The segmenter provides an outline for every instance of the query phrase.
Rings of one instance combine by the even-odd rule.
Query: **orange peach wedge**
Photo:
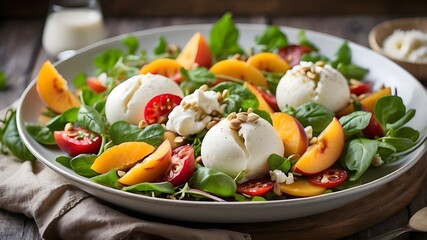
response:
[[[80,101],[73,94],[68,88],[67,81],[60,75],[56,69],[51,63],[50,61],[46,61],[42,66],[37,77],[36,88],[39,96],[48,108],[52,110],[57,113],[62,113],[67,110],[73,107],[80,107]]]
[[[143,66],[140,71],[140,74],[148,74],[146,73],[158,74],[167,77],[173,77],[181,71],[179,70],[183,67],[176,60],[168,58],[161,58],[153,61]]]
[[[282,192],[293,196],[302,197],[306,197],[319,195],[324,193],[326,189],[326,188],[319,186],[311,184],[309,181],[304,178],[297,178],[294,183],[290,184],[280,183],[280,188]]]
[[[245,82],[244,85],[247,88],[255,95],[259,103],[258,109],[264,111],[265,111],[271,114],[274,112],[273,110],[265,100],[262,96],[259,90],[251,84],[249,82]]]
[[[282,141],[285,148],[285,157],[289,157],[290,155],[297,154],[302,157],[307,148],[309,143],[306,132],[300,122],[290,115],[285,113],[277,112],[272,114],[272,118],[273,126],[280,137]]]
[[[121,170],[127,170],[133,166],[155,150],[154,146],[151,145],[144,142],[125,142],[107,149],[102,154],[97,157],[91,167],[95,171],[98,173],[105,173],[109,171],[114,169]]]
[[[289,67],[288,63],[281,58],[281,57],[276,54],[268,52],[262,52],[257,54],[250,57],[247,61],[248,64],[253,66],[259,70],[262,71],[277,73],[285,73],[289,68]]]
[[[156,150],[141,162],[137,164],[133,167],[124,175],[119,179],[119,183],[126,185],[132,185],[144,182],[151,182],[158,179],[159,177],[164,176],[167,169],[170,163],[171,159],[171,154],[172,150],[170,142],[166,139]]]
[[[250,65],[245,62],[235,59],[227,59],[218,62],[211,67],[210,71],[219,77],[215,83],[216,84],[224,81],[228,81],[227,77],[238,79],[249,82],[251,84],[256,86],[267,87],[267,82],[261,71]]]
[[[392,88],[388,87],[379,90],[375,92],[360,100],[360,104],[364,106],[368,111],[373,113],[373,110],[376,103],[381,97],[391,95],[391,89]],[[353,104],[349,103],[346,107],[340,110],[336,115],[339,117],[349,114],[354,111]]]
[[[320,133],[316,142],[309,146],[305,152],[300,158],[293,166],[295,171],[304,174],[308,175],[317,173],[322,171],[328,168],[334,164],[338,159],[344,147],[344,140],[345,140],[343,128],[337,118],[334,118],[330,124]]]
[[[208,68],[212,65],[212,55],[209,46],[201,33],[197,32],[192,37],[186,44],[181,52],[176,59],[178,63],[184,67],[184,68],[189,69],[196,65]]]

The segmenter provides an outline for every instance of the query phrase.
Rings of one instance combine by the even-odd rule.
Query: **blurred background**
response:
[[[326,0],[322,1],[316,0],[229,0],[225,1],[203,0],[122,0],[99,0],[105,17],[155,17],[174,16],[185,17],[218,16],[227,11],[233,12],[235,16],[266,15],[272,17],[297,16],[311,16],[315,15],[319,16],[342,15],[380,15],[382,14],[403,16],[408,15],[422,15],[427,16],[427,0],[351,0]],[[2,0],[0,4],[0,16],[3,18],[15,18],[42,17],[46,16],[49,0],[20,0],[10,1]]]

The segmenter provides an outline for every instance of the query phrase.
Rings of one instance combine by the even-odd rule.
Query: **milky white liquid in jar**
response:
[[[91,9],[69,9],[52,13],[48,16],[44,30],[43,37],[43,45],[46,51],[53,56],[57,55],[61,52],[68,50],[76,50],[95,42],[103,39],[105,35],[102,16],[99,11]]]

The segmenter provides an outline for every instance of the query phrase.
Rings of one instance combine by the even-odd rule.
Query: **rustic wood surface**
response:
[[[310,229],[314,232],[324,230],[328,223],[335,224],[333,228],[328,228],[332,235],[323,237],[320,239],[343,237],[334,232],[345,231],[347,236],[342,239],[368,239],[396,228],[405,226],[415,211],[427,205],[427,193],[426,164],[427,160],[424,156],[424,160],[417,164],[416,168],[405,176],[405,185],[398,181],[392,182],[379,191],[368,198],[361,199],[360,205],[353,204],[339,211],[332,211],[323,216],[324,225],[313,225],[309,218],[299,220],[289,226],[294,227],[296,231],[288,230],[278,230],[274,236],[271,232],[268,239],[307,239],[307,235],[294,235],[298,231]],[[33,19],[3,19],[0,23],[0,70],[6,73],[8,80],[8,87],[0,93],[0,109],[6,107],[20,97],[25,88],[34,77],[42,63],[47,59],[54,60],[46,55],[41,46],[41,37],[44,21],[43,17]],[[268,18],[263,16],[241,17],[236,18],[235,22],[254,23],[270,23],[314,30],[329,33],[368,46],[368,32],[375,25],[384,20],[397,17],[396,15],[381,15],[377,16],[286,17]],[[109,36],[160,26],[195,23],[212,23],[217,18],[186,17],[162,18],[106,18],[106,27]],[[41,239],[34,221],[21,214],[8,212],[0,209],[0,239]],[[248,229],[252,232],[255,239],[264,239],[265,229],[255,225],[233,226],[242,229]],[[403,235],[400,239],[427,239],[427,234],[417,233]],[[274,229],[279,224],[272,224],[269,229]],[[380,204],[378,199],[382,200],[385,204]],[[375,209],[369,206],[376,205]]]

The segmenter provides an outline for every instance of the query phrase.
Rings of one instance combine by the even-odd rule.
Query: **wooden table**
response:
[[[49,58],[41,47],[41,36],[45,19],[14,19],[0,20],[0,70],[6,72],[8,83],[8,87],[0,92],[0,109],[6,107],[20,97],[27,85],[32,81],[43,61]],[[314,30],[331,34],[368,46],[368,33],[371,28],[381,21],[400,16],[354,16],[348,17],[344,16],[338,17],[284,17],[270,18],[263,16],[254,16],[243,18],[234,18],[237,23],[265,23],[289,26]],[[108,36],[114,36],[120,34],[159,26],[198,23],[213,23],[217,18],[126,18],[108,18],[105,20]],[[405,226],[409,218],[417,210],[427,205],[427,181],[424,179],[424,184],[412,202],[393,216],[386,220],[345,238],[346,239],[367,239],[371,236],[376,236],[396,228]],[[23,215],[9,212],[0,209],[0,239],[40,239],[37,227],[34,222]],[[427,239],[427,234],[408,234],[399,239]]]

